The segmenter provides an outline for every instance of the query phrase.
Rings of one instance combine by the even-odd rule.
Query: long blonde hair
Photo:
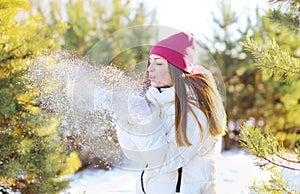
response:
[[[222,99],[218,90],[212,74],[208,71],[200,74],[194,75],[189,74],[183,71],[170,63],[168,63],[170,72],[171,78],[174,84],[175,94],[175,131],[176,141],[178,146],[191,146],[191,144],[187,137],[187,114],[190,110],[194,116],[197,116],[193,111],[189,105],[194,105],[200,109],[204,114],[207,120],[207,125],[209,132],[212,136],[223,135],[227,132],[226,118],[227,119]],[[147,70],[143,90],[141,94],[144,95],[150,86],[150,82],[148,78],[148,72]],[[199,121],[198,122],[199,129],[201,134],[203,134],[203,129]]]
[[[204,114],[207,120],[207,126],[209,131],[212,136],[223,135],[227,132],[226,119],[226,115],[222,100],[219,92],[218,92],[216,84],[212,75],[209,71],[200,74],[194,75],[189,74],[183,71],[171,64],[169,64],[169,68],[172,80],[173,80],[175,91],[175,129],[176,141],[178,146],[190,146],[191,144],[187,137],[187,113],[189,110],[196,116],[190,106],[192,104],[198,107]],[[201,135],[203,130],[201,125],[199,121],[198,122]],[[187,95],[190,91],[191,95]]]

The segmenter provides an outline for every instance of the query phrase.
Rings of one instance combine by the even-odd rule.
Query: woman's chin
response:
[[[164,88],[169,87],[173,84],[167,84],[159,82],[155,82],[151,81],[151,86],[157,88]]]
[[[159,88],[163,87],[162,84],[154,83],[152,84],[151,82],[151,86],[157,88]]]
[[[151,81],[151,86],[154,87],[159,87],[159,84],[156,82]]]

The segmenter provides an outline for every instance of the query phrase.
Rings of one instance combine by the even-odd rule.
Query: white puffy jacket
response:
[[[215,137],[211,136],[207,129],[207,121],[205,116],[201,110],[192,105],[190,105],[197,116],[197,119],[190,110],[187,115],[187,135],[192,146],[186,146],[180,147],[176,146],[174,120],[175,113],[174,98],[174,87],[163,89],[161,92],[154,87],[150,87],[146,94],[146,99],[148,100],[151,112],[151,122],[139,124],[128,117],[129,113],[125,114],[123,118],[119,118],[117,123],[118,136],[119,142],[125,155],[130,159],[142,163],[146,167],[137,180],[136,194],[173,194],[177,193],[186,194],[211,194],[216,193],[215,180],[216,182],[216,162],[220,156],[222,136]],[[197,121],[201,123],[203,131],[201,135]],[[178,169],[182,167],[181,181],[180,181]]]

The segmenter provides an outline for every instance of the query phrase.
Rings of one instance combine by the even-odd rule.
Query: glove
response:
[[[106,89],[102,88],[96,88],[94,91],[94,110],[105,110],[105,109],[109,111],[110,112],[112,112],[112,92]]]
[[[147,102],[144,97],[138,96],[134,94],[131,94],[128,99],[128,110],[129,116],[128,114],[128,119],[130,123],[136,123],[142,125],[148,124],[152,119],[151,112],[150,108]]]

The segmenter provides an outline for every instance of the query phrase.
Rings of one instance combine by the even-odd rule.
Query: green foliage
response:
[[[0,189],[5,191],[18,191],[22,193],[57,193],[67,187],[68,181],[62,179],[63,174],[66,162],[68,159],[60,142],[59,135],[57,129],[59,121],[57,118],[47,118],[43,112],[39,107],[39,91],[32,87],[26,78],[26,70],[30,64],[30,60],[47,50],[52,50],[59,47],[54,38],[65,30],[65,24],[59,23],[50,29],[47,25],[43,24],[43,19],[38,15],[27,17],[25,10],[29,10],[28,2],[22,1],[18,1],[0,0],[0,75],[0,172]]]
[[[250,52],[255,58],[255,64],[259,67],[262,74],[260,82],[262,87],[258,87],[257,94],[257,100],[256,105],[261,111],[261,118],[264,122],[264,126],[265,130],[271,130],[272,133],[275,134],[279,141],[284,143],[286,147],[293,148],[300,135],[296,135],[295,132],[299,131],[300,121],[299,122],[300,111],[299,113],[300,106],[299,102],[300,96],[300,91],[298,90],[300,82],[299,75],[299,58],[300,40],[298,37],[298,33],[294,31],[290,31],[290,28],[282,25],[284,23],[273,23],[277,20],[270,20],[270,13],[275,10],[271,10],[267,15],[262,18],[262,33],[256,32],[254,37],[256,39],[251,38],[248,36],[242,44],[246,50]]]
[[[50,116],[59,116],[60,120],[59,127],[63,141],[61,142],[64,146],[67,153],[69,153],[72,158],[76,152],[82,163],[81,168],[94,167],[104,169],[110,169],[113,164],[118,164],[121,156],[120,147],[117,140],[116,133],[116,129],[112,117],[111,112],[107,111],[104,107],[100,108],[94,104],[94,95],[97,90],[96,86],[100,86],[111,90],[116,81],[122,80],[123,71],[118,70],[110,66],[98,67],[92,64],[86,59],[67,51],[58,50],[47,55],[40,56],[34,60],[29,72],[29,76],[33,82],[33,86],[41,91],[41,106],[46,113]],[[75,161],[72,166],[66,165],[72,169],[77,166]]]
[[[269,179],[265,182],[259,181],[255,181],[251,188],[255,193],[300,193],[298,189],[291,189],[289,186],[289,180],[283,178],[281,169],[286,169],[294,171],[300,171],[300,152],[296,150],[292,152],[284,147],[283,144],[278,143],[277,139],[273,136],[264,132],[261,128],[250,126],[243,125],[240,136],[241,136],[241,144],[247,151],[256,156],[260,159],[259,166],[270,171],[270,175]],[[300,147],[296,148],[300,150]]]
[[[297,164],[300,163],[300,155],[297,156],[297,154],[291,155],[289,150],[284,147],[283,145],[278,143],[277,139],[273,136],[269,134],[264,134],[264,131],[260,128],[251,126],[247,126],[243,125],[242,127],[243,129],[241,132],[241,143],[246,149],[248,151],[256,156],[261,159],[265,160],[270,164],[287,168],[300,171],[300,168],[295,168],[287,166],[284,165],[282,161],[283,160]],[[285,156],[290,155],[289,157]]]
[[[264,126],[265,129],[272,130],[281,142],[292,149],[298,139],[299,135],[289,134],[300,126],[299,114],[300,106],[299,101],[300,97],[299,84],[299,58],[300,40],[295,31],[290,31],[288,27],[279,24],[269,19],[270,13],[262,17],[257,14],[258,25],[253,25],[248,18],[246,27],[242,28],[236,24],[239,20],[236,13],[231,11],[230,5],[227,1],[223,1],[220,7],[221,18],[213,17],[216,24],[216,32],[209,48],[214,58],[221,69],[224,78],[226,89],[226,110],[228,117],[229,123],[232,123],[229,132],[225,137],[225,149],[230,148],[231,144],[237,137],[241,123],[251,119],[256,126]],[[210,49],[215,47],[215,50]]]
[[[259,65],[265,74],[279,78],[283,79],[292,78],[296,78],[300,76],[300,61],[299,57],[294,57],[290,55],[290,53],[282,49],[278,44],[275,39],[269,41],[263,45],[260,44],[256,41],[247,36],[245,41],[242,44],[246,50],[250,51],[253,56],[255,56],[257,65]],[[300,43],[300,40],[295,41]]]
[[[118,66],[122,69],[125,69],[137,64],[141,57],[144,61],[146,59],[144,54],[147,50],[143,47],[132,49],[125,46],[130,45],[132,41],[136,42],[137,40],[141,42],[146,41],[152,36],[150,31],[148,35],[135,32],[126,34],[118,39],[111,42],[106,39],[119,30],[134,26],[154,23],[154,12],[146,9],[141,2],[138,7],[133,7],[133,4],[128,0],[124,1],[120,0],[107,1],[103,2],[99,1],[70,0],[63,3],[60,1],[52,1],[48,8],[50,8],[50,19],[48,14],[43,16],[52,22],[48,23],[56,23],[64,19],[70,27],[64,34],[63,42],[64,40],[63,48],[77,52],[82,56],[87,55],[91,48],[95,46],[96,43],[100,43],[103,48],[98,52],[101,52],[101,57],[99,60],[99,53],[97,53],[97,57],[94,58],[96,63],[102,65],[111,63]],[[126,48],[129,49],[125,51],[121,48]],[[107,41],[101,43],[103,40]]]
[[[61,21],[65,21],[69,27],[63,35],[63,39],[58,41],[61,42],[64,49],[85,57],[89,58],[94,64],[101,65],[113,64],[120,69],[130,72],[131,68],[138,69],[144,73],[145,69],[144,64],[139,65],[141,61],[146,61],[149,50],[149,46],[144,46],[144,42],[148,42],[157,33],[149,30],[138,31],[138,29],[128,30],[130,27],[143,26],[143,28],[154,23],[155,11],[148,11],[141,2],[138,6],[134,6],[132,2],[128,0],[98,1],[70,0],[62,2],[59,0],[54,0],[41,5],[38,0],[30,0],[34,6],[34,10],[37,10],[43,17],[46,22],[51,26],[56,24]],[[97,153],[97,157],[94,153],[100,151],[85,149],[82,145],[87,144],[85,148],[95,147],[108,153],[107,147],[113,147],[105,144],[110,142],[105,140],[107,134],[98,137],[92,141],[87,141],[91,135],[85,133],[85,130],[89,131],[88,125],[84,124],[83,127],[73,129],[71,124],[68,128],[72,131],[81,131],[83,134],[72,134],[67,138],[68,150],[76,150],[81,158],[83,167],[91,165],[96,166],[98,165],[107,169],[112,162],[117,163],[110,158],[115,158],[117,153],[113,153],[111,157],[103,153]],[[101,127],[107,127],[108,134],[115,130],[112,125],[103,123]],[[84,122],[85,117],[80,117],[77,122]],[[97,118],[99,123],[102,123],[103,114],[101,118]],[[120,33],[123,29],[125,33]],[[132,49],[133,45],[137,45]],[[85,138],[81,137],[85,134]],[[97,143],[98,145],[91,145]]]
[[[273,83],[268,87],[266,92],[273,92],[273,98],[268,98],[273,104],[273,109],[270,108],[271,104],[266,102],[263,106],[267,106],[266,115],[269,119],[265,120],[267,124],[268,130],[244,125],[241,132],[241,145],[252,154],[261,159],[259,165],[268,169],[270,173],[270,177],[268,181],[259,181],[252,185],[252,188],[255,193],[300,193],[298,185],[294,188],[289,186],[289,181],[283,176],[282,172],[286,169],[299,172],[300,170],[300,159],[299,134],[300,124],[298,119],[300,115],[299,108],[300,103],[299,82],[299,37],[299,10],[300,2],[298,0],[286,2],[279,1],[271,1],[279,4],[281,9],[284,3],[289,8],[285,14],[282,10],[273,10],[269,16],[275,21],[280,20],[279,26],[275,23],[270,24],[266,17],[263,24],[269,29],[275,27],[276,31],[267,31],[268,40],[263,46],[255,40],[248,37],[245,42],[242,43],[248,51],[252,53],[256,59],[258,65],[262,70],[265,76],[263,81]],[[285,141],[290,138],[298,141],[292,143],[290,139],[287,145]],[[257,36],[258,40],[266,37]],[[293,134],[288,134],[290,129]],[[282,26],[283,24],[290,26]]]
[[[256,25],[252,23],[248,14],[245,22],[241,20],[236,12],[232,11],[231,6],[231,2],[223,0],[219,5],[220,7],[220,16],[216,17],[213,13],[214,22],[215,24],[213,40],[209,40],[209,45],[207,49],[212,54],[213,58],[219,66],[223,75],[226,92],[226,111],[229,123],[233,123],[234,127],[230,127],[228,134],[225,137],[225,149],[229,149],[233,146],[237,145],[238,141],[237,140],[240,126],[238,124],[251,118],[253,118],[257,123],[262,117],[262,113],[259,106],[256,105],[257,97],[257,92],[260,85],[261,76],[253,64],[253,57],[247,53],[239,43],[240,41],[244,40],[245,35],[253,33]],[[242,27],[241,22],[246,24]]]
[[[83,115],[77,119],[77,123],[85,123],[85,125],[82,125],[79,129],[77,125],[70,131],[72,131],[67,138],[69,142],[64,142],[69,146],[69,150],[76,150],[79,154],[82,161],[82,168],[91,167],[101,169],[109,170],[115,165],[119,166],[122,162],[122,157],[119,143],[118,142],[115,125],[113,121],[111,113],[107,111],[96,111],[95,113]],[[97,121],[101,125],[100,130],[94,127],[93,121]],[[88,123],[84,122],[88,119],[89,121]],[[71,124],[70,127],[74,127]],[[80,133],[77,132],[80,131]]]
[[[299,14],[300,10],[299,5],[300,1],[298,0],[287,1],[283,0],[269,0],[270,4],[272,4],[276,6],[276,8],[269,11],[268,16],[272,23],[276,23],[282,26],[289,28],[291,32],[292,31],[295,32],[299,31],[299,27],[300,23]],[[281,11],[284,10],[286,11]]]
[[[281,193],[288,194],[298,194],[300,193],[298,190],[294,189],[291,189],[290,190],[288,181],[284,180],[284,179],[282,176],[281,172],[275,169],[272,169],[270,170],[271,172],[269,180],[266,183],[262,184],[258,181],[255,181],[253,185],[250,187],[254,194],[255,193],[259,193],[266,194],[264,193],[277,194],[283,194]]]

